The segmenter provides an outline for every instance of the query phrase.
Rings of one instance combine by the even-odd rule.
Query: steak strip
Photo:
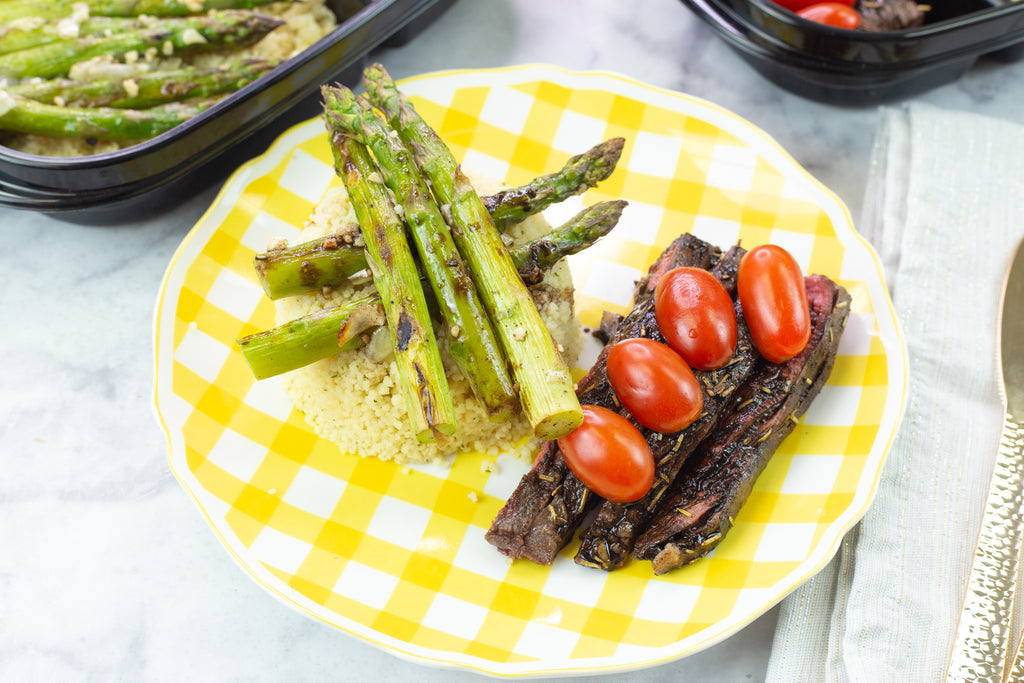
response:
[[[619,568],[628,561],[635,541],[653,515],[659,501],[669,489],[686,460],[711,431],[727,406],[733,402],[733,395],[750,373],[759,355],[754,347],[744,320],[739,302],[735,300],[734,307],[737,324],[737,347],[727,366],[713,371],[693,370],[703,393],[703,411],[697,420],[678,432],[671,434],[663,434],[636,424],[647,441],[656,462],[655,480],[650,491],[637,501],[627,504],[605,500],[601,505],[593,522],[583,535],[575,560],[578,564],[608,570]],[[735,245],[721,259],[712,271],[726,287],[731,296],[735,297],[735,286],[739,263],[746,251]],[[649,338],[664,343],[665,339],[659,328],[647,330]]]
[[[484,538],[504,554],[513,558],[526,558],[538,564],[550,565],[562,547],[566,545],[585,516],[602,499],[588,490],[566,465],[555,441],[545,441],[532,467],[524,476],[494,520]],[[639,280],[634,289],[634,305],[615,329],[611,341],[638,336],[648,336],[657,326],[654,314],[653,295],[656,284],[661,275],[675,267],[692,266],[709,269],[720,259],[720,252],[717,248],[687,233],[674,240],[651,266],[647,275]],[[606,359],[610,346],[606,346],[599,355],[593,367],[577,385],[577,395],[582,402],[601,405],[619,411],[607,378]]]
[[[827,379],[834,363],[839,339],[848,317],[850,298],[847,291],[824,276],[814,275],[805,278],[811,313],[812,332],[809,342],[799,355],[779,365],[760,359],[747,383],[739,390],[734,407],[723,418],[687,464],[672,492],[665,496],[657,517],[637,540],[634,551],[637,558],[652,560],[654,573],[660,575],[703,557],[719,544],[733,524],[735,515],[746,501],[757,478],[780,443],[793,429]]]
[[[913,0],[857,0],[856,9],[861,19],[859,28],[866,31],[896,31],[920,26],[924,24],[926,17],[925,11],[928,5],[919,5]]]

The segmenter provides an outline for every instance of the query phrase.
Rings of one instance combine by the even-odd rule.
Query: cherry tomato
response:
[[[610,348],[606,362],[609,381],[620,402],[641,425],[662,433],[673,433],[681,430],[698,418],[703,406],[703,393],[693,372],[680,355],[664,344],[645,338],[634,338],[621,341]]]
[[[850,30],[856,29],[860,23],[860,14],[850,6],[835,2],[825,2],[810,5],[799,10],[797,14],[806,19],[827,25]]]
[[[557,441],[569,469],[593,492],[611,501],[622,503],[632,502],[644,496],[653,484],[655,467],[652,453],[642,434],[631,422],[617,413],[599,406],[585,404],[582,408],[584,417],[582,425]]]
[[[665,273],[657,283],[655,291],[655,313],[658,324],[668,343],[691,367],[704,370],[720,368],[732,357],[736,345],[737,333],[735,314],[731,298],[719,280],[708,271],[693,267],[680,267]]]
[[[739,267],[737,284],[739,299],[744,317],[755,345],[763,357],[772,362],[779,363],[796,355],[806,346],[810,333],[810,316],[803,273],[794,257],[787,250],[775,245],[763,245],[751,249],[742,259]]]
[[[820,4],[820,0],[774,0],[774,3],[784,8],[794,12],[798,12],[803,9],[811,5]],[[840,4],[846,5],[851,7],[855,4],[855,0],[841,0]]]

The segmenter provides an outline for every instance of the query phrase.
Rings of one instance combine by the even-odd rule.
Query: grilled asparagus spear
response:
[[[522,220],[570,197],[581,193],[603,181],[612,173],[621,155],[624,144],[624,138],[613,138],[598,144],[583,154],[570,158],[559,172],[541,176],[524,185],[481,198],[499,230],[503,231]]]
[[[319,240],[257,255],[254,263],[261,283],[269,298],[276,299],[339,285],[355,273],[367,267],[360,250],[350,248],[338,237],[325,240]],[[622,147],[614,138],[572,158],[560,171],[540,177],[523,186],[482,198],[500,228],[504,229],[570,196],[566,188],[585,189],[584,185],[604,179],[614,168]],[[548,238],[562,243],[551,251],[551,263],[588,246],[612,228],[618,220],[621,209],[616,210],[613,203],[601,203],[584,210]],[[540,247],[532,242],[510,251],[526,284],[536,284],[521,268],[528,258],[525,248],[536,254]],[[591,228],[581,229],[582,221],[593,221]],[[575,239],[565,239],[565,233],[575,233]]]
[[[318,311],[281,326],[238,339],[236,343],[250,367],[256,379],[264,379],[290,371],[347,350],[361,346],[364,342],[364,335],[386,322],[379,295],[371,295],[344,305]]]
[[[254,256],[254,265],[260,283],[269,298],[277,299],[340,285],[354,274],[365,269],[367,265],[362,249],[347,243],[343,235],[331,235],[325,238],[305,242],[282,249],[268,251]],[[599,203],[586,208],[564,224],[545,235],[509,249],[520,276],[527,285],[537,284],[551,266],[563,258],[583,250],[608,233],[617,223],[627,202],[620,200]]]
[[[570,158],[558,172],[540,176],[524,185],[481,198],[490,213],[498,230],[503,231],[512,225],[553,205],[583,192],[609,177],[619,161],[624,145],[624,138],[612,138],[597,145],[586,152]],[[381,65],[373,65],[364,72],[363,84],[371,101],[385,112],[390,122],[394,125],[403,104],[411,106]]]
[[[513,262],[526,286],[540,283],[549,268],[564,257],[577,253],[589,246],[608,233],[616,225],[627,202],[623,199],[598,203],[584,209],[566,223],[537,239],[510,250]]]
[[[134,19],[99,17],[86,19],[71,26],[58,20],[48,20],[34,16],[14,20],[0,28],[0,55],[63,40],[73,35],[85,36],[109,35],[139,28],[139,22]],[[5,5],[0,2],[0,12]]]
[[[373,151],[388,186],[396,196],[413,237],[422,266],[448,331],[450,352],[491,419],[497,422],[507,421],[516,412],[517,398],[495,334],[481,301],[482,293],[478,293],[439,207],[434,201],[410,153],[382,119],[365,102],[358,100],[348,88],[327,86],[323,90],[328,125],[337,133],[353,136]]]
[[[348,280],[352,275],[365,270],[368,266],[362,246],[349,243],[350,237],[342,234],[331,234],[323,238],[295,244],[282,249],[273,249],[255,255],[253,263],[258,279],[266,295],[271,299],[278,299],[337,286]]]
[[[543,439],[557,439],[582,424],[582,412],[568,367],[560,355],[511,259],[492,218],[475,190],[450,151],[437,134],[418,114],[408,101],[400,96],[392,96],[381,102],[388,119],[411,151],[424,175],[429,179],[438,202],[449,207],[455,241],[476,284],[520,390],[520,402],[536,436]],[[365,70],[366,82],[382,84],[389,90],[393,84],[381,65],[375,65]]]
[[[107,36],[90,36],[70,38],[0,55],[0,78],[17,79],[29,77],[52,78],[66,74],[73,64],[101,56],[119,57],[133,51],[144,51],[148,48],[157,48],[165,55],[231,47],[236,48],[251,45],[285,22],[279,19],[244,10],[224,10],[198,16],[159,18],[147,23],[141,28]]]
[[[274,68],[275,63],[261,60],[238,60],[223,67],[200,68],[188,66],[179,69],[145,72],[130,79],[105,78],[88,81],[78,81],[62,78],[24,83],[6,88],[8,93],[45,103],[58,103],[63,106],[80,107],[110,107],[120,109],[145,109],[167,103],[194,98],[207,98],[234,92]]]
[[[0,129],[47,136],[84,138],[102,140],[138,140],[151,138],[172,128],[200,113],[205,105],[180,105],[143,110],[127,109],[66,107],[45,104],[0,90]]]
[[[376,177],[376,167],[367,149],[357,141],[337,132],[332,132],[331,143],[336,169],[349,192],[366,243],[367,257],[393,338],[395,355],[410,421],[418,440],[422,443],[434,442],[438,433],[449,436],[455,433],[456,425],[453,402],[445,374],[425,297],[411,250],[406,240],[404,224],[396,212],[386,188]]]
[[[239,339],[238,344],[258,380],[304,366],[359,344],[360,340],[352,337],[373,331],[372,317],[366,316],[359,317],[360,324],[356,325],[350,320],[348,311],[335,311],[329,315],[320,311],[267,332],[262,332]],[[539,280],[545,270],[563,256],[577,252],[608,232],[613,227],[626,203],[620,200],[597,204],[586,209],[565,225],[538,239],[511,250],[511,255],[525,281]],[[291,273],[298,275],[319,268],[317,254],[328,253],[323,259],[327,267],[338,264],[356,271],[367,268],[367,263],[361,248],[349,246],[324,246],[324,242],[335,243],[333,235],[323,239],[310,241],[291,249],[291,265],[299,264],[305,259],[298,247],[308,249],[309,267],[305,271],[300,267],[291,269]],[[342,337],[349,344],[341,348],[333,340],[344,326]],[[261,282],[267,288],[267,280],[261,272]],[[267,258],[274,258],[275,252],[267,252]],[[280,273],[274,267],[268,273]],[[369,301],[378,301],[380,297],[374,296]],[[376,325],[384,324],[382,318]]]
[[[0,23],[6,23],[19,18],[36,17],[46,19],[60,19],[71,15],[75,4],[83,2],[88,6],[89,16],[125,17],[146,15],[151,16],[180,16],[203,13],[211,10],[232,9],[250,9],[274,2],[293,2],[297,0],[201,0],[197,2],[190,0],[50,0],[44,3],[37,0],[4,0],[0,5]]]

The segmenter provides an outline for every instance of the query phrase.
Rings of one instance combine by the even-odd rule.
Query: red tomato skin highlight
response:
[[[693,368],[704,370],[718,369],[725,365],[734,354],[737,338],[737,325],[732,299],[720,281],[708,271],[693,267],[681,267],[669,271],[660,278],[655,289],[655,317],[668,345],[675,351]]]
[[[816,4],[820,4],[820,0],[774,0],[774,3],[784,8],[796,13],[805,8]],[[855,4],[855,0],[842,0],[841,4],[851,7]]]
[[[634,502],[645,495],[653,485],[655,466],[653,456],[647,443],[640,431],[628,420],[617,413],[597,405],[583,405],[584,420],[581,426],[558,440],[559,447],[569,469],[594,493],[613,502],[624,503]]]
[[[786,250],[776,245],[761,245],[750,250],[741,261],[738,272],[737,289],[742,311],[755,346],[764,358],[774,363],[781,363],[800,353],[807,344],[810,334],[810,316],[803,273],[795,258]]]
[[[680,431],[698,418],[703,408],[703,393],[692,370],[682,357],[666,345],[651,339],[635,338],[621,341],[610,348],[606,361],[609,381],[620,402],[640,424],[652,430],[667,434]]]
[[[808,20],[827,25],[850,30],[856,29],[860,24],[860,15],[855,9],[843,3],[830,2],[812,4],[795,12],[801,17]]]

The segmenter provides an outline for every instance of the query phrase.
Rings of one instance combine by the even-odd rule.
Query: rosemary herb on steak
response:
[[[737,322],[738,338],[736,351],[727,365],[719,370],[693,370],[704,393],[704,409],[699,419],[676,434],[663,434],[645,428],[641,429],[654,455],[656,465],[655,482],[650,491],[639,501],[626,505],[605,500],[601,505],[593,522],[584,533],[575,560],[578,564],[609,570],[621,567],[628,561],[636,538],[643,531],[662,498],[675,480],[685,461],[712,429],[727,406],[734,401],[733,394],[747,377],[759,357],[744,323],[739,302],[734,301]],[[745,251],[734,246],[711,271],[735,294],[735,277],[739,262]],[[657,341],[663,341],[660,331],[654,330],[650,336]]]
[[[568,542],[588,511],[602,499],[591,493],[567,467],[554,441],[547,441],[544,445],[534,465],[521,481],[493,522],[484,538],[501,552],[514,558],[524,557],[540,564],[551,564],[559,551]],[[689,234],[684,234],[667,248],[635,287],[633,307],[617,326],[611,341],[634,337],[649,337],[658,330],[655,318],[653,296],[658,279],[667,271],[680,266],[710,267],[721,258],[717,248]],[[577,394],[582,402],[599,405],[619,411],[605,368],[608,346],[599,355],[593,367],[577,386]]]
[[[835,359],[839,338],[848,316],[850,298],[847,291],[824,276],[812,275],[805,279],[812,320],[811,338],[803,352],[780,365],[761,359],[745,384],[737,393],[734,407],[725,414],[679,475],[672,491],[664,497],[657,516],[637,540],[634,551],[635,557],[652,560],[655,574],[663,574],[704,556],[720,543],[734,523],[735,516],[746,501],[757,478],[778,446],[792,431],[829,376]]]

